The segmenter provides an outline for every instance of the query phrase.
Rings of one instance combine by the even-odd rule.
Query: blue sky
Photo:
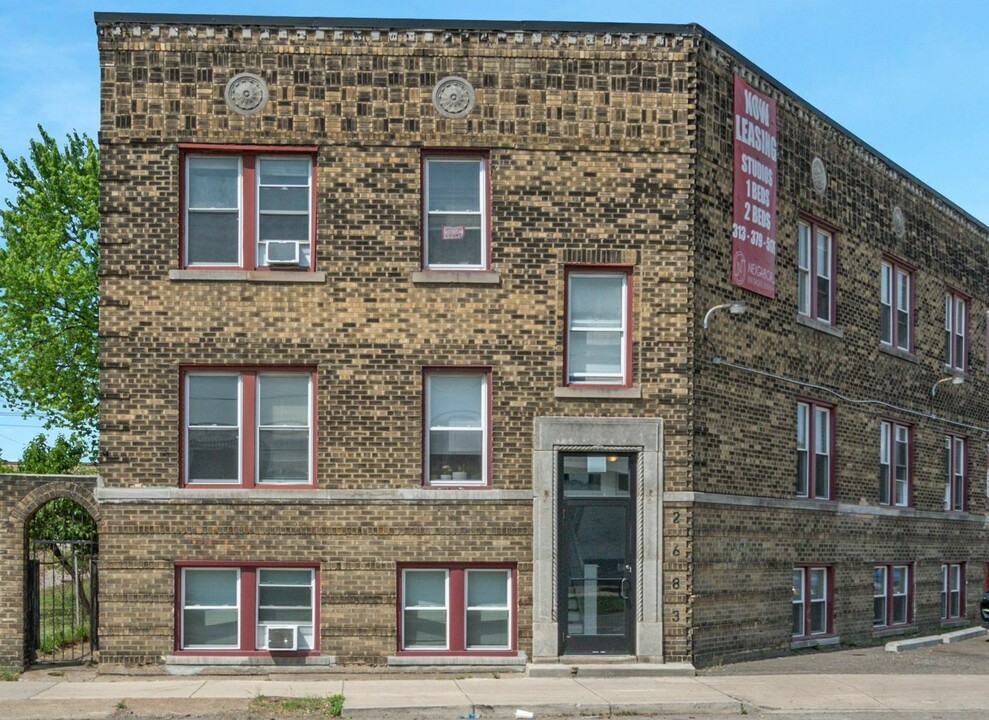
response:
[[[989,3],[982,0],[868,0],[788,1],[746,0],[632,1],[545,3],[504,1],[476,6],[461,2],[401,2],[366,0],[360,3],[300,1],[278,3],[247,0],[232,2],[217,0],[140,2],[112,0],[94,6],[79,0],[36,0],[22,3],[6,0],[0,8],[0,147],[13,157],[23,155],[39,123],[58,138],[75,129],[95,137],[98,129],[98,61],[93,11],[344,17],[449,18],[667,23],[699,23],[844,127],[982,221],[989,223],[989,84]],[[0,408],[0,458],[18,459],[25,443],[40,430],[41,421]],[[9,197],[9,185],[0,178],[0,198]]]

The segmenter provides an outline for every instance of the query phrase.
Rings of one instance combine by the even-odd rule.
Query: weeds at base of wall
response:
[[[23,671],[15,668],[6,667],[4,668],[0,668],[0,681],[9,682],[17,681]]]
[[[345,699],[343,695],[337,694],[324,697],[308,696],[297,698],[271,698],[258,694],[250,702],[249,709],[252,714],[264,714],[274,717],[283,716],[325,718],[341,716]]]

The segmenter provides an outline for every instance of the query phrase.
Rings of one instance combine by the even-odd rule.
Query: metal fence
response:
[[[39,539],[31,539],[26,571],[27,584],[26,591],[27,648],[30,661],[36,664],[59,663],[80,663],[93,660],[98,649],[98,622],[99,618],[97,544],[91,541],[66,541]]]

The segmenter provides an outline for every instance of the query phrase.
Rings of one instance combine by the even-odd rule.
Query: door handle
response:
[[[628,600],[629,581],[629,577],[625,577],[621,580],[620,589],[620,598]]]

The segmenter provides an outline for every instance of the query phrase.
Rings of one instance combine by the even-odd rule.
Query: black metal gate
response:
[[[97,543],[90,541],[63,541],[31,538],[26,573],[26,627],[28,659],[34,664],[61,663],[80,663],[94,660],[98,645],[98,625],[99,611]]]

